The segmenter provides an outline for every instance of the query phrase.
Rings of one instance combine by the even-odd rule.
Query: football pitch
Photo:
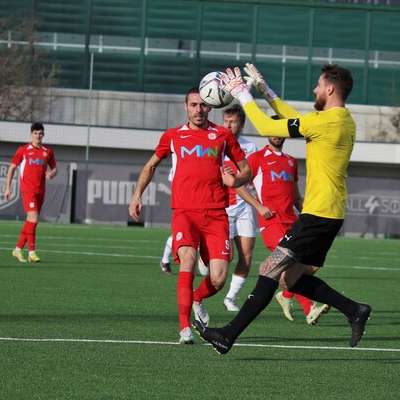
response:
[[[178,329],[175,292],[177,266],[172,277],[160,273],[159,260],[168,231],[160,229],[94,226],[40,224],[38,228],[38,253],[43,261],[37,264],[20,264],[10,256],[21,225],[13,222],[0,222],[0,400],[31,399],[236,399],[400,399],[400,241],[338,238],[335,242],[320,276],[346,295],[372,305],[373,310],[366,334],[356,349],[348,348],[350,330],[345,318],[335,310],[324,315],[316,326],[307,326],[300,309],[296,307],[296,320],[292,324],[284,318],[275,300],[243,334],[229,354],[220,356],[197,338],[194,346],[177,345]],[[211,326],[221,326],[233,316],[224,309],[222,292],[205,302],[211,317]],[[254,286],[259,263],[267,254],[258,238],[252,271],[241,297],[241,303]]]

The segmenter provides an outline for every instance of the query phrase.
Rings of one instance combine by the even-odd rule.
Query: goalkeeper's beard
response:
[[[315,110],[319,111],[323,111],[326,104],[326,100],[323,98],[319,98],[321,97],[317,98],[316,99],[314,105]]]

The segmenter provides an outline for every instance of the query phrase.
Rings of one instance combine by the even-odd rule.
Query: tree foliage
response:
[[[45,114],[49,107],[49,89],[56,84],[56,72],[54,66],[47,62],[47,56],[45,50],[37,46],[38,38],[35,21],[31,19],[18,19],[8,18],[0,18],[0,120],[29,121],[40,119]]]

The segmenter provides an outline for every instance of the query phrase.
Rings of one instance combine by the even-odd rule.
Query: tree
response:
[[[35,28],[37,24],[32,18],[18,19],[10,17],[0,19],[0,119],[14,121],[31,121],[40,119],[45,114],[49,107],[50,98],[49,94],[50,88],[56,84],[56,72],[55,67],[46,62],[47,57],[46,52],[38,47],[35,43],[38,35]]]

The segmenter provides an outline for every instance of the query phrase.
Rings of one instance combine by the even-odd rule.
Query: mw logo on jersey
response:
[[[190,156],[194,154],[196,156],[200,158],[207,157],[205,156],[211,157],[218,158],[218,148],[217,146],[213,147],[208,147],[204,148],[203,146],[198,144],[199,145],[197,145],[190,149],[185,147],[186,146],[181,146],[181,158],[183,158],[186,156]]]
[[[28,163],[30,164],[28,165],[44,165],[45,163],[45,161],[41,159],[29,159]]]
[[[293,181],[294,179],[293,174],[287,172],[283,170],[284,171],[280,171],[279,173],[275,171],[271,171],[271,178],[272,182],[279,180],[286,181]]]

